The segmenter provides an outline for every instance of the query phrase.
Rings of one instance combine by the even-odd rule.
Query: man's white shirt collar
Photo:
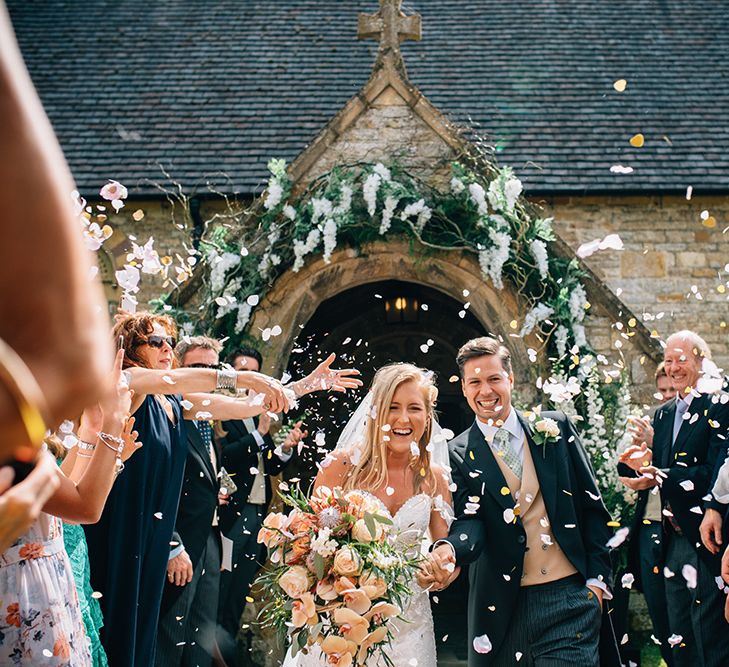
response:
[[[517,416],[516,411],[512,405],[507,418],[501,427],[495,424],[486,424],[476,417],[476,423],[490,445],[492,443],[495,434],[499,428],[503,428],[509,432],[511,437],[510,442],[519,452],[524,436],[523,428]]]

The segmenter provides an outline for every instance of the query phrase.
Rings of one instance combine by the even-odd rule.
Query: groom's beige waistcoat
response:
[[[548,517],[529,446],[525,439],[523,443],[523,468],[521,481],[513,472],[500,455],[493,454],[506,480],[508,487],[515,502],[515,513],[519,513],[526,535],[526,549],[523,565],[522,586],[529,586],[556,581],[578,572],[557,543],[551,528],[551,519]]]

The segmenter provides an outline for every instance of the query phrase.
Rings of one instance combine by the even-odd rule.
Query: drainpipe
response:
[[[191,197],[189,201],[189,206],[190,216],[193,222],[192,239],[193,247],[197,250],[199,249],[199,245],[204,231],[204,224],[200,212],[201,200],[197,197]]]

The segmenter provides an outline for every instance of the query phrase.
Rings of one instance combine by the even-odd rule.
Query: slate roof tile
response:
[[[209,180],[216,189],[248,195],[261,189],[268,157],[295,158],[368,78],[378,45],[355,40],[358,11],[377,11],[375,0],[153,0],[7,0],[24,57],[81,190],[93,193],[106,178],[118,178],[136,193],[156,192],[151,184],[162,180],[160,161],[188,192]],[[411,81],[443,112],[496,144],[499,161],[516,166],[528,192],[681,191],[692,184],[695,191],[729,191],[729,16],[725,2],[699,3],[689,0],[522,0],[518,3],[493,0],[406,0],[403,9],[423,15],[423,41],[402,46]],[[632,149],[627,140],[639,131],[647,137],[643,150]],[[611,174],[613,163],[634,166],[633,175]],[[625,93],[617,93],[611,85],[620,77],[629,81]]]

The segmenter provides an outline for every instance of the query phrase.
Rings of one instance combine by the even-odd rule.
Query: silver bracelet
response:
[[[224,390],[235,391],[237,384],[237,377],[238,373],[234,370],[230,369],[221,369],[217,371],[217,377],[216,390]]]
[[[77,446],[79,450],[92,451],[96,449],[96,444],[84,441],[77,437]]]
[[[124,440],[120,437],[114,436],[110,434],[102,432],[99,432],[97,435],[100,441],[106,446],[113,451],[114,451],[120,456],[124,448]]]

